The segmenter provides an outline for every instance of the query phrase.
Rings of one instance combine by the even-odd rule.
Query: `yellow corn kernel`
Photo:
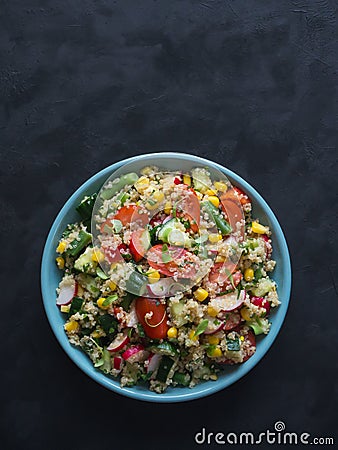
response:
[[[266,234],[268,231],[267,227],[266,227],[255,221],[253,222],[252,223],[252,230],[254,233],[261,234]]]
[[[172,327],[167,331],[167,335],[169,339],[175,339],[177,336],[178,331],[176,327]]]
[[[214,185],[217,190],[217,191],[226,192],[227,190],[227,185],[225,183],[221,182],[215,182]]]
[[[209,189],[206,191],[206,195],[211,196],[215,196],[217,192],[216,191],[212,189]]]
[[[168,216],[171,212],[171,210],[172,206],[170,202],[166,202],[164,208],[165,215],[166,213]]]
[[[217,381],[218,378],[216,374],[212,374],[212,376],[211,374],[209,378],[214,381]]]
[[[61,312],[66,313],[68,313],[70,309],[70,305],[61,305],[61,309],[60,307]]]
[[[251,319],[251,315],[249,309],[247,307],[243,307],[240,311],[241,317],[246,321],[250,321]]]
[[[208,201],[210,202],[217,208],[219,207],[220,201],[218,197],[214,195],[210,196],[208,196]]]
[[[211,335],[206,339],[208,339],[208,343],[212,345],[218,345],[220,341],[220,339],[218,337]]]
[[[192,329],[189,333],[188,338],[189,336],[189,339],[194,341],[198,340],[198,336],[195,336],[195,331],[193,330]]]
[[[245,340],[244,336],[240,336],[240,340],[243,341]]]
[[[164,200],[164,193],[161,191],[155,191],[152,196],[152,198],[158,202],[158,203]]]
[[[105,256],[100,250],[96,249],[95,248],[92,254],[92,261],[100,263],[100,262],[104,261],[105,257]]]
[[[194,297],[199,301],[202,302],[209,296],[208,291],[202,288],[198,288],[194,293]]]
[[[111,291],[115,291],[117,286],[114,281],[110,281],[107,283],[109,288]]]
[[[164,200],[164,193],[158,190],[154,192],[151,197],[146,203],[146,205],[145,205],[148,210],[153,210],[157,208],[158,208],[159,204]]]
[[[210,357],[218,358],[222,356],[223,355],[221,349],[219,347],[215,347],[217,348],[212,349],[209,354]]]
[[[183,175],[183,183],[186,185],[191,186],[191,177],[188,175]]]
[[[80,284],[78,284],[77,289],[77,295],[78,297],[82,297],[84,293],[84,290]]]
[[[68,322],[64,325],[64,329],[68,332],[76,332],[78,330],[79,326],[78,322],[74,320]]]
[[[56,247],[56,252],[60,254],[62,254],[65,250],[67,245],[65,241],[61,241],[58,245],[57,249]]]
[[[63,269],[65,264],[64,258],[62,257],[57,257],[56,260],[57,265],[59,269]]]
[[[249,282],[253,280],[254,276],[254,270],[251,268],[247,268],[244,272],[244,277],[245,281]]]
[[[149,178],[145,176],[141,176],[136,182],[134,185],[137,191],[142,194],[144,191],[144,190],[148,188],[150,183]]]
[[[216,243],[221,240],[222,240],[222,236],[220,234],[216,233],[211,233],[208,238],[211,243]]]
[[[160,278],[160,274],[159,272],[155,270],[152,270],[147,272],[147,275],[149,283],[152,284],[156,283]]]
[[[217,263],[226,261],[225,260],[225,257],[220,255],[217,255],[215,259],[216,264]]]
[[[212,306],[208,306],[207,308],[207,312],[209,316],[214,317],[216,317],[218,313],[218,311],[213,307]]]
[[[100,297],[97,301],[97,304],[100,309],[106,310],[111,306],[109,305],[106,306],[104,305],[103,304],[106,299],[104,297]]]

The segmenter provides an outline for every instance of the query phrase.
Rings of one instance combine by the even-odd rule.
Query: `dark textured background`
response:
[[[335,1],[155,0],[96,0],[0,0],[0,30],[1,268],[1,403],[1,449],[6,449],[181,448],[194,448],[193,435],[204,425],[211,431],[263,431],[279,419],[286,421],[288,430],[336,437],[338,384],[337,345],[337,152],[337,30]],[[239,173],[261,192],[279,218],[290,246],[293,268],[293,290],[291,303],[284,327],[270,352],[249,375],[224,391],[210,397],[185,404],[160,405],[137,402],[112,394],[85,376],[64,354],[51,332],[43,310],[39,285],[40,258],[47,232],[57,212],[73,191],[96,171],[122,158],[147,151],[184,151],[210,158]]]

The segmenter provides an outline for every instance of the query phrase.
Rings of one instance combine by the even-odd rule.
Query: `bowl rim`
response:
[[[42,297],[45,311],[51,328],[57,340],[70,359],[88,376],[106,388],[116,393],[134,399],[151,402],[162,403],[182,402],[200,398],[210,395],[226,388],[246,375],[266,354],[275,340],[282,326],[286,316],[290,299],[292,281],[290,256],[286,240],[280,225],[273,211],[257,190],[241,177],[231,170],[211,160],[187,153],[171,152],[159,152],[133,156],[114,163],[97,172],[80,185],[67,200],[55,218],[48,234],[43,251],[40,276]],[[256,358],[251,358],[244,364],[239,366],[237,370],[224,378],[220,378],[209,387],[202,383],[193,388],[187,393],[173,391],[168,393],[160,394],[151,391],[141,392],[114,384],[112,379],[104,374],[97,371],[91,366],[79,359],[76,353],[77,348],[73,346],[69,347],[69,341],[63,330],[56,323],[54,306],[56,302],[51,302],[48,296],[47,287],[49,276],[50,253],[56,251],[52,245],[59,224],[70,208],[74,207],[74,200],[83,193],[98,179],[111,173],[124,165],[141,159],[145,160],[153,158],[163,159],[170,158],[189,160],[195,163],[213,167],[219,170],[231,179],[235,184],[239,184],[249,195],[253,193],[257,202],[270,220],[274,234],[280,245],[280,252],[284,261],[285,278],[283,280],[285,297],[279,308],[283,308],[283,314],[279,321],[272,326],[269,333],[260,344],[260,351],[256,353]]]

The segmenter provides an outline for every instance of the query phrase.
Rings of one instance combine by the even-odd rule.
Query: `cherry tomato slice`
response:
[[[167,337],[167,332],[169,328],[167,323],[168,317],[166,311],[166,305],[161,303],[157,300],[143,297],[139,297],[136,301],[135,305],[137,317],[143,328],[147,336],[152,339],[163,339]],[[148,318],[147,315],[152,313],[151,317]]]
[[[184,278],[192,278],[197,273],[194,264],[193,255],[185,249],[179,247],[169,246],[164,247],[162,244],[157,244],[149,249],[147,256],[147,260],[149,265],[156,270],[157,270],[162,274],[168,276],[173,276],[176,271],[179,277]],[[178,264],[178,260],[183,260],[183,263]]]
[[[221,203],[221,207],[226,216],[226,217],[230,224],[233,230],[236,230],[236,223],[244,219],[244,214],[242,208],[243,204],[235,188],[231,188],[221,195],[220,199]],[[243,228],[242,232],[244,232],[244,225]]]
[[[233,283],[235,288],[239,283],[244,275],[239,271],[232,273],[235,267],[234,263],[228,262],[221,262],[219,263],[215,263],[211,269],[209,275],[209,281],[216,283],[223,288],[227,288],[227,287],[232,285],[231,278],[229,274],[232,274]]]
[[[138,262],[142,260],[142,259],[145,255],[150,245],[150,238],[148,230],[144,230],[140,229],[132,232],[130,241],[129,245],[129,249],[133,258],[135,262]]]
[[[128,206],[124,206],[119,209],[114,216],[114,219],[120,220],[123,225],[125,226],[129,224],[137,222],[139,224],[145,226],[148,222],[148,215],[146,214],[140,214],[138,211],[138,207],[135,205],[130,205]]]

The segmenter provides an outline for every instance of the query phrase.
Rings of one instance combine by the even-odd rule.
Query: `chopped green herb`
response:
[[[108,307],[109,306],[118,299],[118,295],[116,294],[106,297],[102,304],[104,307]]]
[[[195,331],[195,336],[197,336],[203,333],[204,333],[208,326],[209,321],[207,320],[209,319],[205,319],[200,322]]]
[[[144,338],[145,337],[145,333],[143,328],[141,324],[139,323],[138,322],[137,327],[138,333],[140,337]]]
[[[82,298],[78,297],[74,297],[71,303],[70,309],[69,312],[69,316],[71,316],[76,313],[80,311],[84,300]]]

